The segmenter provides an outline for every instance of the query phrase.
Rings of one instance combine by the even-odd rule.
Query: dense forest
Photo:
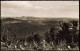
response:
[[[61,49],[66,50],[66,49],[70,50],[75,49],[73,50],[78,50],[79,48],[79,21],[78,19],[62,18],[28,18],[30,17],[26,18],[22,17],[23,18],[5,18],[1,19],[1,43],[2,49],[4,49],[3,47],[7,47],[9,49],[21,49],[23,50],[27,49],[25,50],[33,49],[37,49],[48,50],[52,50],[59,49],[59,50]],[[68,47],[69,46],[71,47]]]

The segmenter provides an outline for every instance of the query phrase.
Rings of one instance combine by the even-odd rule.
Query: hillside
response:
[[[60,23],[64,22],[67,23],[73,20],[78,21],[79,24],[79,20],[77,19],[63,18],[40,18],[26,17],[18,17],[14,18],[5,18],[1,19],[1,41],[4,41],[3,37],[7,35],[8,39],[9,37],[11,41],[15,44],[16,41],[18,40],[27,38],[28,40],[28,36],[31,42],[33,41],[30,39],[34,39],[33,36],[35,37],[35,35],[38,36],[40,37],[38,37],[37,38],[41,37],[40,38],[41,42],[42,40],[41,39],[43,39],[47,36],[45,36],[46,33],[50,34],[51,29],[55,28],[54,29],[54,33],[57,33],[55,34],[60,33],[58,32],[62,30],[61,26],[60,28]],[[78,29],[79,31],[79,27],[77,27]],[[66,34],[65,32],[64,36]]]

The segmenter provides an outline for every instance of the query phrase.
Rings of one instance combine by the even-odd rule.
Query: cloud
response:
[[[79,17],[79,2],[77,1],[73,2],[75,1],[1,1],[1,16],[31,16],[44,17]]]
[[[35,6],[28,1],[6,1],[8,2],[4,1],[1,1],[1,4],[2,8],[12,8],[16,9],[17,8],[22,8],[27,9],[25,8],[30,8],[33,9],[31,8],[36,9],[45,9],[39,6]]]
[[[33,7],[33,5],[28,2],[24,1],[17,1],[19,2],[15,1],[1,1],[1,5],[2,7],[11,8],[22,8],[26,7],[24,8],[29,7]]]

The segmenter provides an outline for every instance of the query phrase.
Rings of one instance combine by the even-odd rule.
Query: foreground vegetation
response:
[[[1,24],[1,49],[5,49],[8,50],[6,49],[10,50],[8,49],[13,50],[34,50],[32,49],[36,50],[34,49],[38,50],[36,49],[41,50],[79,50],[79,41],[78,43],[79,39],[79,20],[75,19],[64,19],[66,18],[62,19],[56,18],[57,19],[53,19],[45,18],[47,19],[42,18],[38,19],[40,18],[31,18],[33,19],[29,18],[24,19],[16,18],[17,19],[11,18],[7,18],[0,20],[2,21]]]

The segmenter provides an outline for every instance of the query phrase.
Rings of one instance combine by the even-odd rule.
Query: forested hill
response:
[[[15,18],[6,18],[2,19],[2,29],[7,28],[4,30],[8,30],[10,33],[11,34],[22,34],[35,33],[43,34],[48,31],[50,31],[51,28],[55,27],[59,27],[60,26],[60,22],[68,22],[72,20],[75,20],[80,21],[77,19],[63,18],[39,18],[33,17],[35,18],[31,17],[17,17]],[[56,29],[57,31],[60,29]],[[5,31],[5,33],[6,33],[6,32]]]

